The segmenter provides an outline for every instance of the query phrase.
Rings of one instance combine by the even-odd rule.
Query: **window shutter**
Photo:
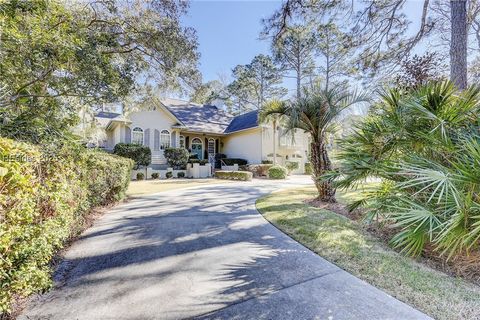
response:
[[[185,137],[185,148],[190,151],[189,138],[189,136]]]
[[[148,147],[150,147],[150,129],[146,129],[144,133],[144,145]]]
[[[125,127],[125,143],[131,143],[131,129],[129,127]]]
[[[154,149],[155,151],[159,151],[160,149],[160,134],[159,130],[155,129],[154,132]]]

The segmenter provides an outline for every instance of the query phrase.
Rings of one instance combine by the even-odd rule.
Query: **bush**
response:
[[[185,172],[179,171],[181,172],[177,172],[177,178],[184,178],[185,176]]]
[[[250,172],[246,171],[216,171],[215,173],[215,177],[219,179],[233,180],[246,181],[250,181],[254,175]]]
[[[187,163],[189,159],[189,153],[186,149],[182,148],[166,148],[164,151],[164,155],[169,166],[173,167],[175,169],[185,169]]]
[[[224,164],[227,166],[233,166],[234,164],[243,165],[247,165],[248,163],[248,161],[244,159],[236,158],[224,158],[226,159],[222,159]]]
[[[269,175],[268,174],[268,169],[274,165],[271,164],[256,164],[252,165],[249,165],[248,167],[248,171],[252,172],[255,177],[260,177]]]
[[[68,146],[59,147],[53,154],[42,152],[37,146],[0,138],[0,209],[2,222],[0,224],[0,312],[9,312],[13,297],[27,295],[48,288],[51,284],[50,262],[53,256],[71,236],[79,232],[84,224],[86,216],[91,208],[98,205],[105,205],[121,199],[124,195],[129,183],[133,161],[99,151],[87,150],[83,148]]]
[[[135,169],[138,169],[143,166],[146,167],[151,163],[151,151],[149,147],[137,144],[125,143],[119,143],[115,145],[113,153],[120,156],[131,159],[135,162]]]
[[[311,163],[307,163],[309,162],[305,163],[304,168],[304,173],[308,175],[311,175],[312,173],[312,168]]]
[[[287,171],[288,169],[288,174],[289,174],[293,171],[298,169],[299,167],[299,163],[294,161],[287,161],[285,164]]]
[[[268,178],[273,179],[285,179],[287,175],[287,169],[284,167],[277,165],[273,166],[268,169]]]
[[[159,177],[159,173],[155,172],[156,173],[152,173],[151,176],[152,179],[158,179]]]
[[[169,179],[173,177],[173,172],[169,171],[167,172],[166,173],[166,178]]]
[[[136,180],[144,180],[145,178],[145,174],[141,172],[138,172],[136,175]]]
[[[264,164],[273,164],[273,161],[271,160],[262,160],[261,163]]]
[[[191,158],[188,162],[193,164],[194,163],[199,163],[200,165],[204,165],[208,163],[209,163],[208,160],[192,159]]]

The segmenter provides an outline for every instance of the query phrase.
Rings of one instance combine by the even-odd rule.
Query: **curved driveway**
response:
[[[117,206],[101,218],[67,251],[56,275],[56,288],[31,302],[19,319],[180,319],[189,318],[212,319],[428,319],[428,317],[347,273],[313,253],[272,226],[256,211],[254,203],[259,196],[280,188],[310,184],[309,178],[293,177],[286,182],[260,181],[215,185],[165,192],[152,196],[146,196]]]

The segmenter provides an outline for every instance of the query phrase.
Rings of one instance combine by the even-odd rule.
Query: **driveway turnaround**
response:
[[[362,281],[323,259],[290,238],[268,223],[255,209],[255,201],[258,197],[281,188],[311,184],[311,180],[305,177],[293,177],[284,182],[260,180],[235,184],[212,185],[165,192],[136,199],[116,207],[103,216],[66,251],[64,259],[55,274],[56,285],[53,290],[32,300],[19,319],[228,319],[429,319],[427,316]]]

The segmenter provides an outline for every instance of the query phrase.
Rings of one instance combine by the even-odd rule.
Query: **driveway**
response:
[[[311,179],[304,177],[293,177],[286,182],[266,181],[240,182],[236,184],[213,185],[164,192],[156,195],[143,197],[115,207],[96,222],[65,254],[65,258],[55,275],[56,286],[52,291],[33,300],[19,319],[182,319],[186,318],[215,319],[429,319],[425,315],[347,273],[300,245],[268,223],[255,209],[255,199],[277,189],[311,184]]]

